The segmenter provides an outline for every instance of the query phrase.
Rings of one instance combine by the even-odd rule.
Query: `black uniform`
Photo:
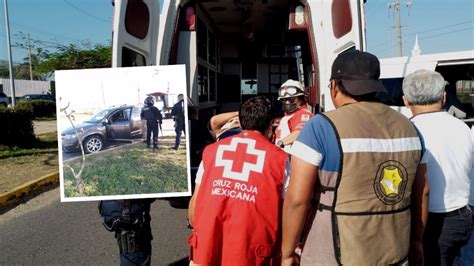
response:
[[[144,107],[141,112],[141,118],[146,120],[147,121],[146,126],[147,124],[147,136],[146,140],[147,146],[150,146],[150,139],[152,131],[153,133],[153,147],[158,147],[158,123],[162,124],[162,117],[161,113],[158,108],[152,105],[147,105],[149,106]]]
[[[179,100],[173,107],[171,113],[172,116],[174,116],[175,122],[175,130],[176,134],[175,145],[174,149],[178,149],[178,148],[180,144],[181,132],[185,132],[185,125],[184,104],[184,100]]]
[[[115,237],[117,240],[120,252],[120,263],[122,266],[135,265],[150,265],[151,253],[151,244],[152,236],[150,224],[151,219],[150,214],[150,205],[155,199],[140,199],[136,200],[114,200],[100,201],[99,210],[104,220],[103,224],[107,230],[115,232]]]

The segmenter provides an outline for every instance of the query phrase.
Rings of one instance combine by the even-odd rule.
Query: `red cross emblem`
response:
[[[216,167],[224,166],[223,177],[247,182],[251,171],[261,173],[263,172],[263,168],[266,152],[255,148],[256,141],[254,139],[240,138],[233,138],[229,145],[219,145],[216,155]]]

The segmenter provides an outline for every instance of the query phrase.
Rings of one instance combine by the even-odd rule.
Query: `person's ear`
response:
[[[411,105],[408,101],[405,95],[402,96],[405,107],[411,107]]]
[[[441,104],[443,107],[446,102],[446,91],[444,91],[443,94],[441,101]]]
[[[333,99],[336,98],[336,97],[339,92],[339,90],[337,86],[335,81],[333,80],[331,80],[330,83],[330,94]]]

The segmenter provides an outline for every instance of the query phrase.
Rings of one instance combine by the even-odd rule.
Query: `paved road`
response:
[[[29,265],[43,265],[47,264],[66,265],[119,265],[117,245],[112,233],[108,232],[103,228],[97,209],[97,202],[59,203],[59,188],[55,188],[40,195],[0,216],[0,265],[10,265],[14,264]],[[163,200],[153,202],[151,211],[152,221],[152,228],[154,233],[152,263],[154,265],[188,265],[187,260],[188,248],[186,242],[187,237],[190,232],[186,227],[186,209],[175,209],[170,207],[167,201]]]

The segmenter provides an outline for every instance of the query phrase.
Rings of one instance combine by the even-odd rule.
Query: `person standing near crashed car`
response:
[[[178,150],[180,143],[181,135],[183,131],[186,135],[185,128],[185,117],[184,113],[185,109],[184,104],[184,95],[179,93],[178,97],[178,101],[173,107],[171,112],[171,116],[174,116],[175,124],[175,130],[176,136],[174,150]]]
[[[158,123],[161,124],[162,122],[162,117],[161,113],[158,108],[154,106],[154,99],[152,96],[148,96],[144,101],[145,105],[141,112],[141,119],[145,119],[147,128],[146,138],[147,148],[151,147],[151,135],[153,132],[153,148],[158,148]]]

